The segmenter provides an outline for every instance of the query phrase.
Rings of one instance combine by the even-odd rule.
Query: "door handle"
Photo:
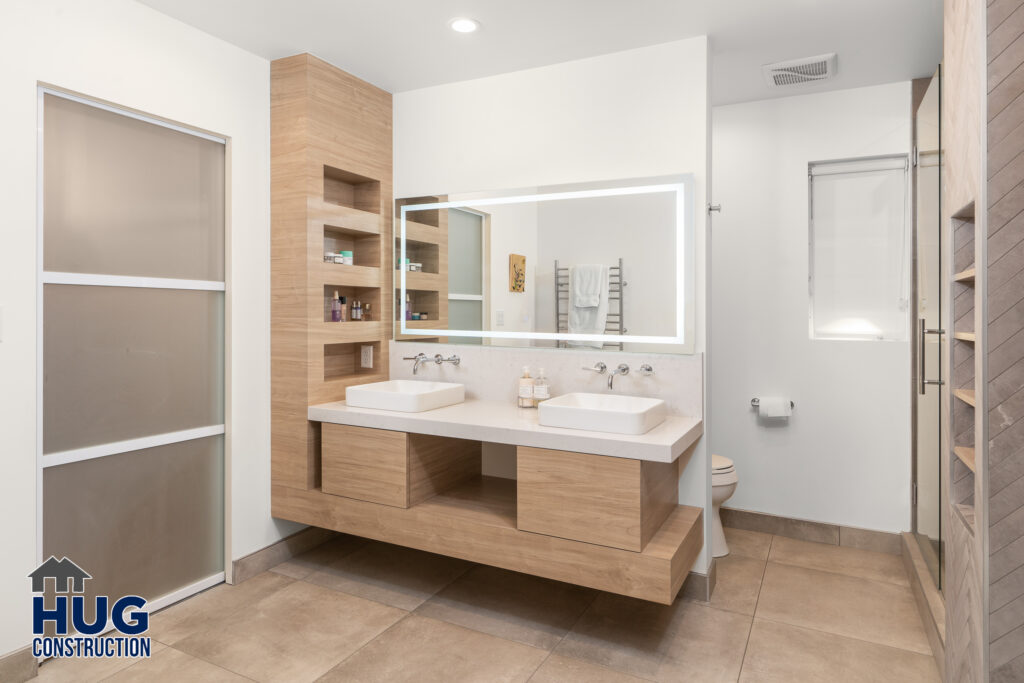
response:
[[[931,380],[925,378],[925,339],[927,334],[933,334],[940,335],[944,334],[944,330],[940,329],[932,329],[926,328],[925,320],[922,316],[919,320],[919,394],[924,395],[927,385],[943,385],[944,381],[939,379]]]

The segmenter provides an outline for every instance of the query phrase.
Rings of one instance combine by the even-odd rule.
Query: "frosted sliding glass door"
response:
[[[92,575],[88,592],[116,596],[136,594],[152,600],[171,595],[179,597],[224,578],[224,290],[225,148],[222,140],[76,98],[41,90],[41,216],[42,246],[40,280],[42,333],[41,381],[42,556],[69,557]]]

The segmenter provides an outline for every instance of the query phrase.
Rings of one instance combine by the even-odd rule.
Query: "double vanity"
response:
[[[310,406],[307,419],[321,427],[320,485],[305,491],[289,488],[275,489],[275,516],[432,552],[666,604],[673,601],[702,547],[702,509],[678,504],[678,479],[691,447],[703,433],[701,419],[668,415],[661,400],[609,394],[570,393],[541,403],[538,410],[520,409],[508,402],[466,399],[462,384],[409,380],[394,380],[347,388],[347,400]],[[481,454],[483,442],[516,446],[516,480],[481,475]]]

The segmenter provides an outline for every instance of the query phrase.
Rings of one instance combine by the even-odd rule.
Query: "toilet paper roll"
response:
[[[764,418],[789,418],[792,414],[792,409],[790,399],[782,397],[772,396],[763,396],[759,398],[759,415]]]

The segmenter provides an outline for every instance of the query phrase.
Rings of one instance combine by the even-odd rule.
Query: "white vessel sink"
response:
[[[664,421],[667,413],[664,400],[658,399],[616,395],[610,394],[570,393],[539,403],[539,424],[546,426],[635,435],[644,434]]]
[[[428,381],[402,380],[392,380],[348,387],[346,391],[346,402],[348,406],[406,412],[422,412],[460,403],[465,400],[465,390],[463,384]]]

